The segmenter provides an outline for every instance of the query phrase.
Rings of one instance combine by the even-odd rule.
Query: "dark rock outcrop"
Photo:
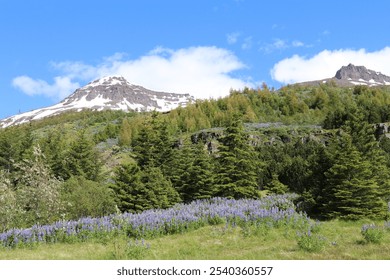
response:
[[[371,87],[376,86],[386,86],[390,85],[390,77],[376,71],[368,69],[363,66],[356,66],[352,64],[346,65],[348,66],[343,66],[338,70],[333,78],[329,78],[321,80],[304,82],[298,85],[304,85],[317,86],[321,84],[329,83],[333,83],[338,86],[345,87],[352,87],[356,85],[363,85]]]

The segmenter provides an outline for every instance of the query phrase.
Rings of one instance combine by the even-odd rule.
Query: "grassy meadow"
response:
[[[296,229],[283,226],[259,229],[254,227],[219,225],[205,226],[191,231],[141,240],[119,236],[111,238],[91,240],[84,242],[47,244],[43,243],[28,247],[14,248],[0,248],[0,259],[7,260],[107,260],[127,259],[158,260],[242,260],[265,259],[288,260],[390,260],[390,230],[383,229],[380,240],[367,241],[361,233],[362,225],[371,223],[367,221],[345,221],[335,220],[320,223],[314,227],[308,241],[309,246],[299,243],[300,237]]]

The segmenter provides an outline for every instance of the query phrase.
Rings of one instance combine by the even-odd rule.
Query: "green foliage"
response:
[[[379,244],[383,241],[384,237],[384,229],[375,225],[376,224],[372,224],[370,225],[364,225],[361,230],[361,234],[366,242],[368,243],[372,243]]]
[[[153,191],[153,196],[149,202],[150,204],[149,208],[168,208],[181,201],[179,194],[176,189],[174,189],[171,182],[164,177],[160,168],[151,166],[149,166],[144,169],[141,179],[144,188]]]
[[[113,111],[96,112],[92,111],[72,112],[18,126],[0,130],[0,171],[3,172],[1,197],[7,197],[4,207],[10,213],[4,221],[7,226],[26,223],[26,212],[32,214],[20,200],[30,170],[25,166],[32,166],[36,159],[33,147],[40,146],[44,156],[41,160],[51,179],[63,179],[75,193],[63,198],[65,206],[80,201],[89,209],[67,207],[62,214],[76,216],[93,213],[93,201],[83,197],[93,190],[105,197],[103,186],[108,182],[114,182],[116,203],[122,211],[139,211],[153,207],[165,207],[178,201],[177,192],[183,202],[220,195],[230,197],[256,197],[261,193],[282,193],[292,191],[300,194],[299,207],[312,216],[319,217],[354,219],[365,217],[383,218],[385,205],[390,199],[390,141],[385,136],[374,132],[373,124],[390,121],[390,91],[388,87],[372,88],[359,86],[352,89],[340,88],[330,84],[325,84],[318,87],[287,86],[276,91],[265,86],[255,89],[232,90],[230,96],[214,100],[197,101],[184,108],[179,108],[163,114]],[[194,132],[215,131],[217,126],[221,134],[216,133],[212,139],[202,139],[198,145],[186,142]],[[129,162],[132,167],[135,161],[138,170],[132,171],[124,166]],[[271,128],[253,129],[260,123]],[[205,145],[214,145],[210,153],[206,152]],[[128,178],[117,170],[125,168]],[[108,139],[116,145],[102,145]],[[334,135],[335,129],[339,129],[343,133]],[[85,184],[85,190],[76,186]],[[238,119],[246,123],[245,127]]]
[[[137,138],[135,141],[134,148],[137,158],[137,160],[141,168],[143,168],[147,166],[160,167],[164,170],[164,165],[170,161],[172,157],[172,141],[169,134],[168,129],[168,123],[161,118],[159,114],[154,112],[150,118],[145,119],[144,124],[140,130]]]
[[[0,171],[0,232],[5,231],[13,227],[18,227],[18,220],[22,212],[17,202],[16,192],[13,190],[11,182],[7,176],[4,171]]]
[[[168,176],[174,187],[180,193],[181,197],[184,202],[190,202],[197,199],[204,199],[213,197],[216,192],[214,181],[213,165],[211,156],[209,155],[202,142],[197,143],[199,144],[186,144],[182,147],[174,151],[173,158],[168,167]]]
[[[128,119],[126,118],[124,118],[122,122],[122,123],[119,134],[119,145],[124,146],[128,146],[131,144],[132,140],[132,131],[130,123]]]
[[[62,200],[66,202],[65,207],[66,219],[76,220],[83,217],[99,217],[114,213],[115,209],[114,195],[111,189],[106,186],[94,181],[89,180],[80,176],[72,177],[63,184]]]
[[[49,168],[45,165],[44,160],[45,159],[39,147],[34,147],[32,160],[27,160],[17,165],[21,173],[16,186],[16,196],[19,206],[22,210],[22,220],[24,225],[32,225],[36,223],[44,224],[53,222],[61,218],[63,213],[64,207],[60,195],[62,182],[53,176],[50,172]]]
[[[364,160],[361,154],[352,143],[351,135],[341,132],[341,134],[333,139],[328,151],[332,165],[325,174],[327,181],[326,183],[325,196],[323,207],[323,214],[330,218],[334,218],[338,217],[348,219],[357,219],[366,217],[375,218],[383,218],[386,210],[386,204],[381,198],[380,188],[373,178],[370,163],[366,160]]]
[[[82,176],[90,180],[94,180],[95,181],[99,179],[102,164],[92,141],[88,139],[85,131],[81,130],[78,134],[76,138],[72,143],[68,151],[65,156],[65,163],[66,173],[63,178],[66,179],[70,178],[72,176]]]
[[[300,249],[312,253],[316,252],[320,252],[324,250],[327,244],[327,241],[325,237],[321,235],[315,234],[314,234],[309,231],[304,233],[299,233],[297,239],[297,243]]]
[[[185,173],[187,177],[183,178],[185,183],[182,190],[183,195],[187,197],[186,201],[189,201],[199,199],[205,199],[210,198],[215,196],[216,190],[214,182],[215,180],[215,176],[213,173],[213,165],[210,157],[204,148],[204,146],[201,142],[194,147],[194,153],[192,159],[192,163],[188,169],[188,173]]]
[[[150,249],[150,244],[146,243],[145,240],[138,241],[138,240],[119,239],[120,240],[115,240],[113,244],[113,249],[111,254],[110,259],[119,260],[125,260],[123,259],[132,260],[137,260],[144,259],[147,253]]]
[[[16,154],[14,144],[13,146],[12,136],[7,134],[3,132],[3,133],[0,134],[0,167],[4,170],[8,170],[6,171],[10,172],[14,170],[14,160],[18,158]]]
[[[287,192],[288,192],[288,186],[280,182],[277,175],[274,174],[270,183],[268,183],[265,187],[265,189],[272,193],[279,194],[283,194]]]
[[[54,175],[58,178],[62,178],[67,179],[69,175],[66,168],[67,148],[64,137],[63,136],[63,132],[64,128],[60,128],[49,131],[46,137],[41,140],[40,143],[42,150],[46,157],[46,161]]]
[[[117,205],[122,212],[140,212],[148,209],[157,208],[167,208],[181,201],[179,194],[172,186],[171,182],[164,177],[160,169],[156,167],[150,166],[141,171],[138,165],[134,164],[123,164],[117,168],[114,179],[115,183],[110,187],[115,191],[116,195]]]
[[[123,212],[139,212],[151,208],[151,202],[156,200],[153,190],[147,189],[144,185],[141,180],[141,171],[138,165],[134,164],[122,164],[116,169],[114,179],[114,184],[111,185],[111,187],[114,191],[116,195],[116,202],[119,209]]]
[[[248,135],[244,132],[242,122],[236,119],[235,118],[226,129],[224,137],[221,140],[221,144],[219,148],[217,160],[217,171],[218,175],[216,181],[217,195],[235,198],[251,198],[258,197],[258,186],[257,173],[260,166],[253,148],[248,142]]]

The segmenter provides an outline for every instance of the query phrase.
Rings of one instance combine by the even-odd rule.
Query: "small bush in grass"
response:
[[[298,238],[297,243],[300,248],[305,251],[310,252],[318,252],[322,251],[325,247],[327,242],[325,237],[321,235],[313,234],[310,229],[306,232],[302,233],[298,233]]]
[[[150,245],[147,243],[142,239],[141,241],[137,240],[133,241],[129,241],[125,243],[122,241],[118,241],[114,243],[114,249],[111,254],[112,259],[118,259],[116,260],[122,259],[139,260],[144,258],[146,253],[150,248]]]
[[[373,243],[377,244],[381,243],[384,237],[384,229],[374,224],[369,224],[371,225],[364,225],[362,226],[361,233],[364,239],[367,243]]]

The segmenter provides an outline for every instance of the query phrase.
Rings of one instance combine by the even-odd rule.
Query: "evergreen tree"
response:
[[[157,199],[152,189],[146,188],[144,184],[141,180],[142,176],[142,173],[138,165],[134,164],[122,164],[116,169],[114,178],[114,182],[111,186],[115,193],[116,201],[118,208],[123,212],[140,212],[152,208]]]
[[[181,173],[180,180],[182,184],[180,190],[180,192],[183,198],[184,202],[189,202],[193,200],[200,199],[205,199],[210,198],[214,196],[216,192],[214,181],[213,166],[212,167],[211,157],[207,153],[202,142],[191,146],[190,153],[186,153],[187,162],[189,160],[187,168]]]
[[[83,130],[78,133],[76,140],[70,145],[70,148],[66,155],[65,161],[67,174],[65,174],[64,179],[68,179],[72,176],[82,176],[89,180],[97,181],[101,171],[102,163],[97,152],[94,147],[94,143],[90,140],[88,138],[84,130]]]
[[[166,178],[170,180],[173,186],[179,193],[183,201],[187,201],[185,193],[184,185],[187,183],[187,179],[190,177],[189,173],[189,169],[193,163],[195,155],[191,144],[186,143],[177,149],[173,149],[171,160],[167,163],[165,168],[167,172],[166,173]]]
[[[244,130],[242,122],[235,118],[230,123],[226,129],[224,137],[221,140],[217,160],[217,175],[216,179],[217,195],[238,199],[241,198],[253,198],[259,196],[258,189],[258,182],[257,173],[258,175],[259,162],[256,157],[253,147],[248,142],[248,137]]]
[[[134,150],[137,156],[138,163],[142,169],[148,166],[159,167],[162,169],[164,176],[167,172],[165,165],[171,161],[172,157],[172,142],[170,138],[170,134],[168,130],[168,125],[166,121],[161,119],[158,113],[154,112],[151,117],[145,121],[143,126],[140,130],[134,146]]]
[[[273,174],[271,182],[264,188],[268,191],[275,194],[283,194],[287,192],[288,192],[288,186],[280,182],[277,175],[275,174]]]
[[[116,194],[116,201],[119,209],[123,212],[139,212],[150,209],[157,208],[167,208],[181,201],[179,194],[172,186],[171,182],[164,177],[160,169],[156,167],[147,167],[142,171],[137,164],[123,164],[116,170],[114,179],[115,183],[111,187]]]
[[[54,176],[65,179],[69,178],[68,170],[67,172],[66,168],[65,161],[67,151],[67,147],[64,142],[63,132],[63,128],[58,128],[51,130],[45,138],[41,140],[42,150],[46,157],[47,163],[52,171]]]
[[[144,188],[152,191],[154,195],[154,200],[150,200],[150,208],[168,208],[181,201],[179,194],[173,186],[171,182],[165,178],[161,171],[159,167],[148,167],[144,169],[141,179]]]
[[[122,122],[122,123],[119,134],[119,145],[123,146],[127,146],[131,144],[132,138],[132,129],[128,119],[126,118],[124,118]]]
[[[324,194],[323,214],[329,218],[359,219],[364,217],[377,218],[383,218],[386,208],[386,204],[381,198],[380,188],[373,178],[370,163],[363,158],[361,154],[352,143],[352,137],[346,133],[341,132],[340,136],[335,137],[330,145],[328,152],[330,156],[332,164],[328,171],[325,173],[326,179],[326,188]]]
[[[350,115],[350,118],[342,128],[351,135],[352,141],[353,144],[362,155],[363,159],[367,161],[370,165],[370,169],[372,173],[372,177],[380,187],[383,199],[390,202],[390,173],[387,165],[385,152],[380,147],[379,143],[376,139],[374,126],[365,121],[364,118],[363,113],[359,111],[356,111]]]

